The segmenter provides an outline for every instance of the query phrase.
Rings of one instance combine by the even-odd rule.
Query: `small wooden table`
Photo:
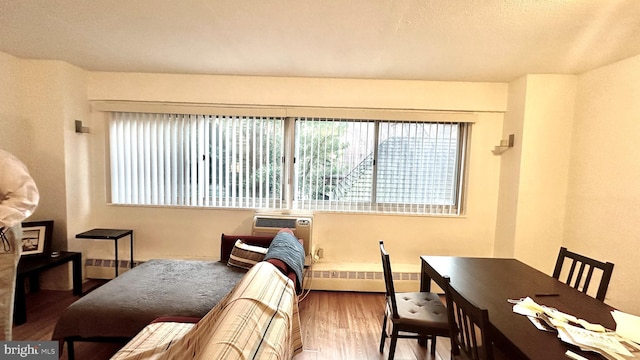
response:
[[[83,239],[108,240],[113,240],[115,244],[115,276],[117,277],[119,273],[118,250],[118,240],[123,237],[129,236],[130,242],[130,262],[129,267],[132,268],[134,267],[133,251],[133,230],[129,229],[113,229],[97,228],[76,235],[76,238]]]
[[[17,269],[15,294],[14,303],[14,324],[19,325],[25,323],[27,319],[26,308],[25,279],[29,278],[30,291],[39,291],[39,276],[41,272],[72,261],[73,279],[73,295],[82,295],[81,252],[69,252],[61,251],[59,256],[55,257],[46,256],[34,257],[22,257],[19,262]]]
[[[421,256],[422,266],[421,291],[429,291],[432,279],[443,289],[446,285],[443,276],[449,276],[451,283],[460,293],[478,306],[488,310],[492,336],[497,346],[512,359],[542,359],[546,360],[567,359],[565,352],[569,349],[589,359],[600,359],[599,355],[581,351],[564,343],[558,339],[556,333],[540,331],[524,316],[514,313],[508,299],[517,299],[528,296],[538,303],[555,308],[593,323],[598,323],[610,329],[615,329],[615,322],[610,312],[613,308],[596,299],[585,294],[515,259],[454,257],[442,256]],[[554,293],[558,296],[535,297],[536,293]]]

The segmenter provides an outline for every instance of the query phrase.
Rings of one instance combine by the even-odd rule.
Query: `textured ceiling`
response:
[[[105,71],[283,76],[472,81],[509,81],[528,73],[578,73],[640,54],[640,1],[636,0],[456,0],[295,0],[187,0],[183,1],[167,0],[0,0],[0,51],[24,58],[62,60],[88,70]]]

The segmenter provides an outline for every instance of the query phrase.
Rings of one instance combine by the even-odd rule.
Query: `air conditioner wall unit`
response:
[[[255,215],[253,220],[252,235],[257,236],[275,236],[280,229],[284,228],[288,228],[292,230],[295,236],[303,240],[304,251],[307,259],[311,259],[312,245],[312,228],[313,218],[309,216],[283,215]]]

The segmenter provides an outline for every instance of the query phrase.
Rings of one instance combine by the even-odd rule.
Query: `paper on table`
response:
[[[574,316],[546,306],[538,304],[531,298],[527,297],[515,303],[512,310],[516,313],[527,316],[539,317],[539,314],[544,313],[549,317],[566,323],[576,323],[588,330],[599,332],[605,332],[606,330],[602,325],[590,323],[582,319],[579,319]]]
[[[616,322],[616,328],[615,332],[620,336],[627,339],[631,340],[637,343],[640,343],[640,317],[626,313],[614,309],[611,313],[613,317]]]
[[[565,342],[577,346],[583,350],[597,352],[607,359],[612,360],[623,360],[640,358],[640,346],[617,333],[606,329],[601,324],[593,324],[569,314],[558,311],[557,309],[538,304],[529,297],[517,300],[508,300],[514,304],[513,312],[527,316],[536,327],[541,330],[555,329],[558,333],[558,337]],[[640,318],[632,316],[632,320],[640,320]],[[640,328],[634,328],[628,331],[636,331]],[[628,314],[622,314],[623,318]]]
[[[618,341],[614,333],[601,333],[591,331],[564,323],[556,321],[552,319],[558,330],[559,336],[563,341],[579,346],[604,351],[608,353],[615,353],[630,357],[634,355]]]
[[[529,297],[518,300],[513,300],[512,303],[514,304],[513,311],[521,315],[530,316],[537,316],[537,314],[545,312],[545,307],[538,304]]]

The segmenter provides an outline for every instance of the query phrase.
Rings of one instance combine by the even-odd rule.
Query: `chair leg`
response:
[[[394,327],[393,331],[392,331],[390,344],[388,360],[393,360],[396,346],[397,341],[398,337],[398,332]]]
[[[428,342],[428,336],[421,336],[417,339],[417,343],[422,347],[426,347]]]
[[[67,347],[68,359],[71,360],[75,360],[74,343],[72,340],[68,340],[67,342],[68,346]]]
[[[451,342],[451,350],[452,358],[454,358],[459,355],[460,355],[460,351],[459,348],[452,339]]]
[[[386,313],[386,311],[383,319],[381,335],[380,346],[380,353],[383,353],[384,345],[385,340],[387,336],[386,331],[387,316]]]
[[[435,355],[436,349],[436,341],[437,337],[434,335],[432,335],[431,338],[431,355]]]

